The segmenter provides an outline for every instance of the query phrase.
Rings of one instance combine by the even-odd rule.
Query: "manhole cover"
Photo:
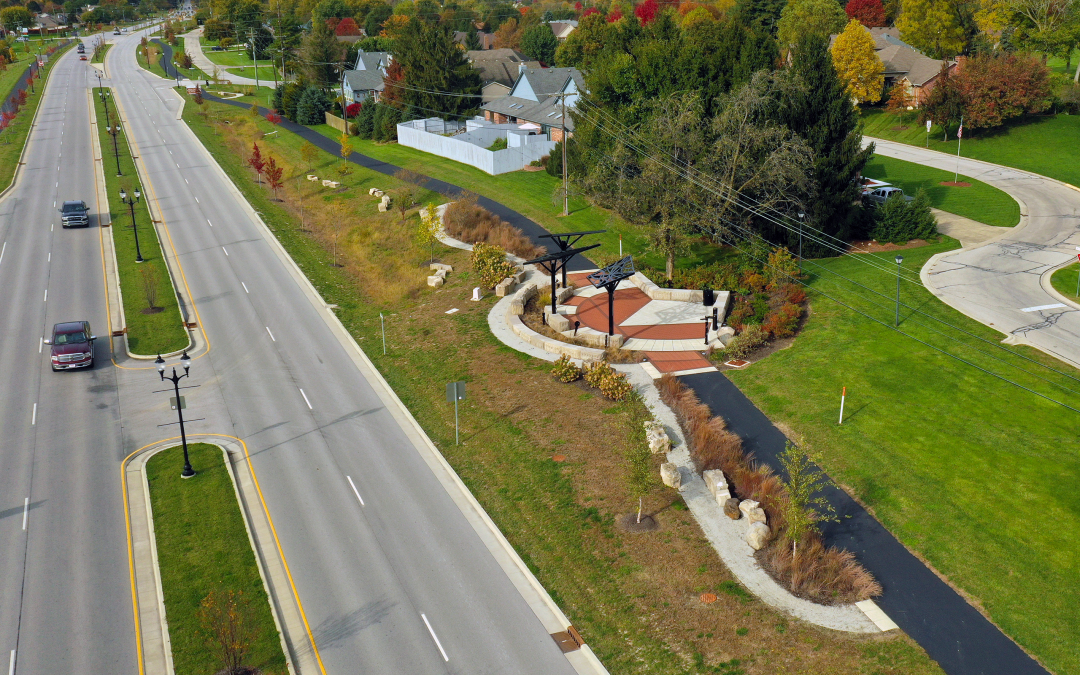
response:
[[[741,368],[751,364],[749,361],[738,359],[730,360],[724,363],[725,367],[726,366],[737,368]]]
[[[717,596],[713,593],[707,593],[709,592],[701,594],[700,599],[703,604],[709,604],[713,603],[717,601]]]

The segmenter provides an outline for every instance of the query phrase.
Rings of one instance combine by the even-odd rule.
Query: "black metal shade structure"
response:
[[[559,248],[560,251],[565,251],[571,249],[583,237],[588,235],[605,233],[607,230],[597,230],[593,231],[589,231],[553,234],[543,235],[538,238],[542,239],[547,238],[552,239]],[[567,272],[565,264],[562,269],[562,277],[563,285],[567,286]]]
[[[595,288],[604,288],[608,294],[609,324],[609,335],[614,335],[613,294],[619,282],[634,275],[635,271],[631,255],[627,256],[606,267],[588,275],[587,278]]]
[[[563,279],[565,284],[565,267],[569,260],[575,255],[600,246],[600,244],[593,244],[582,248],[571,248],[548,254],[532,260],[528,260],[523,264],[537,264],[550,274],[551,282],[551,304],[552,312],[557,311],[556,288],[556,275],[561,269],[564,273]]]

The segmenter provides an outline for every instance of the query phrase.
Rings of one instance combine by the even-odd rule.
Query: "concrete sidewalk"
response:
[[[208,75],[213,76],[216,70],[221,80],[228,80],[231,84],[255,86],[258,82],[254,79],[232,74],[227,67],[213,63],[203,52],[200,39],[204,29],[201,27],[180,36],[185,39],[184,47],[186,52],[190,55],[195,66]],[[258,84],[266,86],[268,82],[260,80]]]

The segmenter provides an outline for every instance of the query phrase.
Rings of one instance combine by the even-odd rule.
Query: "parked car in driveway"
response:
[[[908,201],[913,201],[912,197],[904,195],[903,190],[900,188],[889,186],[875,189],[864,194],[864,199],[869,203],[875,205],[883,205],[890,197],[899,196]]]
[[[84,201],[78,200],[72,200],[70,201],[65,201],[63,205],[59,210],[61,214],[62,223],[62,227],[66,228],[73,227],[89,227],[88,208]]]
[[[66,369],[87,368],[92,367],[94,362],[93,347],[96,337],[92,333],[90,324],[85,321],[59,323],[54,326],[51,337],[43,342],[51,347],[51,364],[54,371]]]

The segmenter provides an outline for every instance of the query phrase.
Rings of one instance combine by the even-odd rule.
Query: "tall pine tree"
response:
[[[480,104],[481,81],[479,73],[468,61],[465,53],[455,41],[452,26],[412,19],[404,28],[395,43],[393,57],[403,67],[404,79],[399,100],[410,117],[428,117],[436,115],[450,119],[460,119],[475,113]]]
[[[873,144],[863,150],[861,123],[853,103],[835,69],[828,47],[828,38],[818,35],[808,35],[798,43],[792,56],[792,70],[807,85],[802,93],[793,97],[786,109],[786,124],[809,144],[814,153],[814,177],[819,191],[818,198],[812,202],[806,215],[806,224],[827,234],[846,240],[857,234],[862,224],[862,207],[858,204],[859,188],[856,179],[873,153]],[[809,243],[804,239],[803,250],[805,255],[834,255],[837,251]],[[797,245],[798,234],[788,234],[788,246]]]

